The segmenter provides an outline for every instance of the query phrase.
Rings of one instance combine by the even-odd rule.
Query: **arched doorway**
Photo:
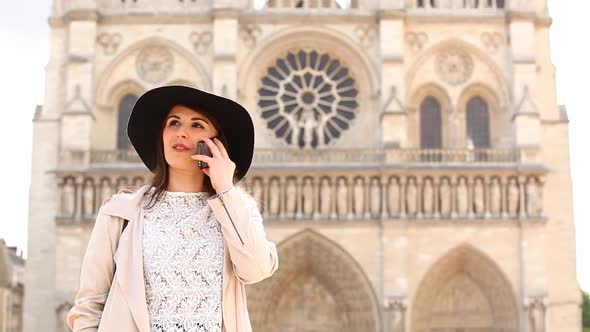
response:
[[[284,241],[278,246],[280,266],[272,277],[259,283],[247,286],[248,304],[253,330],[259,332],[273,331],[298,332],[332,331],[336,332],[347,331],[381,331],[380,317],[375,294],[370,283],[362,269],[352,257],[336,243],[312,230],[305,230]]]
[[[513,290],[508,280],[492,260],[471,246],[462,246],[450,252],[431,267],[418,287],[412,310],[412,331],[417,332],[514,332],[518,331],[518,312]]]

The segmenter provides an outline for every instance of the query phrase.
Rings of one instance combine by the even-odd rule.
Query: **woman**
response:
[[[140,97],[132,110],[127,129],[129,139],[143,162],[155,174],[150,184],[134,192],[116,194],[100,207],[82,264],[79,290],[67,318],[67,325],[75,331],[252,331],[247,309],[245,284],[256,283],[272,275],[278,268],[278,258],[275,244],[267,240],[259,210],[253,198],[235,185],[246,173],[251,164],[254,148],[254,132],[252,120],[244,108],[231,100],[189,87],[167,86],[150,90]],[[195,154],[197,142],[203,140],[213,156]],[[208,163],[208,168],[198,168],[198,161]]]

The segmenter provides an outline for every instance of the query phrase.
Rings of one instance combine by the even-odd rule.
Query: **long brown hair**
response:
[[[167,122],[163,121],[158,137],[156,137],[156,167],[154,171],[154,174],[150,181],[151,187],[155,187],[155,189],[151,195],[149,190],[144,193],[144,197],[150,198],[147,206],[152,207],[161,199],[168,185],[169,179],[168,165],[165,158],[163,148],[163,131]],[[207,117],[218,132],[217,138],[218,137],[226,149],[228,145],[226,137],[221,128],[217,120],[207,111],[200,109],[196,110],[193,108],[183,105],[201,113]],[[216,192],[211,183],[209,176],[205,175],[204,178],[204,185],[205,191],[209,193],[209,195],[214,195]],[[233,180],[234,186],[237,181],[237,168],[234,173]]]

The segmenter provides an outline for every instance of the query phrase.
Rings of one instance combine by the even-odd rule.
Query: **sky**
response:
[[[3,9],[0,13],[0,38],[2,49],[0,53],[0,109],[6,114],[4,129],[0,131],[0,147],[4,154],[4,162],[0,163],[0,174],[4,175],[5,190],[0,191],[0,207],[7,212],[0,224],[0,236],[10,246],[16,246],[23,251],[26,258],[28,206],[30,183],[32,148],[32,120],[36,105],[44,103],[45,68],[49,57],[49,28],[47,22],[51,0],[30,1],[10,1],[3,4]],[[590,248],[590,205],[584,200],[590,196],[590,174],[584,170],[590,170],[590,160],[585,151],[590,138],[590,130],[584,128],[584,124],[590,123],[590,109],[586,99],[588,95],[586,79],[590,78],[590,66],[587,61],[590,57],[586,34],[590,31],[590,1],[575,1],[549,0],[549,8],[553,23],[551,29],[551,57],[556,69],[558,104],[566,104],[570,122],[570,156],[574,203],[574,218],[576,230],[577,276],[582,289],[590,292],[590,264],[587,259]]]

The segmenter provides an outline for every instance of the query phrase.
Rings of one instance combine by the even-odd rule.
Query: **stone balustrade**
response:
[[[490,11],[505,10],[507,0],[414,0],[412,4],[414,9],[420,9],[426,11],[448,10],[471,11]]]
[[[494,164],[507,164],[540,163],[538,149],[532,148],[508,149],[416,149],[412,148],[398,149],[336,149],[332,148],[322,149],[262,149],[258,148],[255,152],[253,165],[261,167],[290,167],[315,166],[332,166],[336,165],[349,166],[368,166],[379,167],[390,164],[404,164],[409,166],[419,164],[436,164],[441,167],[447,165],[451,166],[464,165],[489,167]],[[81,151],[62,151],[61,160],[63,165],[89,165],[99,167],[109,166],[115,168],[124,164],[135,165],[141,169],[141,160],[134,150],[94,150],[89,152]]]
[[[95,11],[103,15],[185,15],[202,14],[211,10],[211,0],[197,0],[64,0],[55,4],[53,11],[53,16],[64,16],[70,13],[84,11]]]
[[[331,9],[344,10],[355,9],[359,8],[359,1],[357,0],[342,1],[330,0],[268,0],[263,9]]]
[[[284,171],[270,172],[253,168],[243,182],[246,188],[260,204],[264,219],[278,221],[315,220],[491,220],[538,218],[543,218],[543,205],[544,169],[532,169],[525,171],[490,169],[486,171],[388,169],[361,171]],[[125,176],[69,172],[57,173],[60,193],[58,220],[64,222],[93,219],[104,198],[112,195],[125,185],[142,185],[147,178],[145,173],[130,173]]]

